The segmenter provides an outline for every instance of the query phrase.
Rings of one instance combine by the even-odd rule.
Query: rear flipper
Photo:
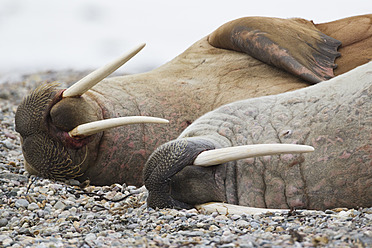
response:
[[[318,31],[311,22],[301,19],[286,19],[259,17],[248,17],[235,20],[225,24],[212,33],[209,37],[209,43],[214,47],[234,50],[240,52],[244,52],[253,57],[266,63],[285,70],[311,83],[317,83],[334,77],[333,70],[338,66],[333,62],[341,54],[336,51],[341,44],[341,42]]]
[[[315,24],[315,27],[323,33],[336,39],[341,41],[342,43],[339,49],[341,56],[336,61],[338,66],[334,72],[336,76],[344,73],[368,62],[372,60],[372,14],[355,16],[326,23]]]

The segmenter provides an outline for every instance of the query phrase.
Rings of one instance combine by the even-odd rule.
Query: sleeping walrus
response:
[[[302,19],[286,19],[259,17],[249,17],[236,20],[223,25],[211,34],[203,38],[173,60],[154,70],[147,73],[103,79],[139,51],[143,46],[138,47],[124,56],[87,76],[67,90],[51,85],[41,86],[30,93],[19,106],[15,117],[16,129],[22,137],[22,148],[25,160],[25,167],[30,174],[53,179],[76,178],[81,181],[89,179],[92,184],[102,185],[116,183],[125,183],[135,185],[142,185],[142,170],[146,160],[156,147],[176,137],[199,116],[220,106],[234,101],[295,90],[339,75],[369,61],[372,56],[372,40],[371,15],[352,17],[328,23],[318,24]],[[94,121],[126,116],[146,116],[142,118],[130,118],[118,119],[104,127]],[[147,115],[168,119],[170,124],[142,124],[146,122],[167,122],[158,118],[146,118]],[[105,130],[118,124],[143,123],[124,126],[113,129]]]
[[[372,61],[336,78],[307,88],[281,94],[239,101],[225,105],[202,116],[182,132],[178,139],[166,143],[158,148],[150,157],[145,166],[144,175],[145,186],[149,190],[148,205],[153,208],[160,207],[190,208],[197,204],[215,201],[262,208],[301,208],[322,210],[339,207],[355,208],[372,206]],[[292,149],[293,154],[261,156],[284,153],[282,147]],[[311,152],[302,154],[297,152]]]

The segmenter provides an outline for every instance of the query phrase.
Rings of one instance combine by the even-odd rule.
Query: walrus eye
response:
[[[151,123],[155,123],[166,124],[170,122],[165,119],[153,117],[141,116],[127,116],[125,117],[121,117],[102,120],[92,122],[83,124],[76,127],[69,132],[70,137],[80,139],[96,133],[101,132],[113,128],[121,126],[130,124]]]
[[[89,74],[80,80],[63,92],[62,97],[79,97],[105,78],[116,70],[138,53],[138,52],[144,48],[145,44],[141,44],[125,54],[113,61]]]
[[[290,153],[306,153],[315,151],[312,146],[292,144],[257,144],[255,145],[246,145],[233,147],[229,147],[211,150],[205,151],[199,154],[197,158],[194,161],[194,165],[206,167],[220,164],[241,159],[262,156],[283,154]]]

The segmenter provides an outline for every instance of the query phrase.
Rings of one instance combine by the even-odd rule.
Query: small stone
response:
[[[236,221],[237,220],[241,218],[241,217],[242,216],[238,215],[235,214],[231,216],[231,219]]]
[[[202,228],[205,226],[205,223],[199,222],[195,225],[197,226],[195,227]]]
[[[78,180],[74,179],[70,179],[68,180],[68,184],[70,184],[72,186],[80,186],[80,182]]]
[[[8,220],[5,218],[1,218],[0,221],[0,227],[3,227],[7,225],[8,224]]]
[[[210,229],[208,230],[213,232],[219,230],[219,229],[216,225],[212,225],[208,228]]]
[[[58,210],[59,209],[60,210],[64,210],[66,207],[66,205],[60,201],[57,201],[54,206],[54,208]]]
[[[335,214],[335,211],[334,211],[327,209],[325,212],[325,214]]]
[[[226,221],[228,218],[224,215],[219,215],[215,217],[215,220],[218,221]]]
[[[85,240],[86,241],[92,241],[96,239],[96,235],[94,233],[90,233],[86,235]]]
[[[251,221],[253,222],[250,222],[251,227],[256,229],[260,226],[259,223],[255,222]]]
[[[46,194],[47,193],[49,189],[45,187],[42,187],[38,188],[38,191],[41,193]]]
[[[249,225],[250,224],[246,221],[241,219],[237,221],[236,222],[236,226],[241,227],[248,227]]]
[[[20,207],[27,208],[29,204],[29,202],[25,199],[18,199],[17,201],[16,199],[15,205],[16,207]]]
[[[9,236],[7,239],[6,237],[3,241],[2,239],[2,243],[3,247],[7,247],[11,245],[13,242],[13,241]]]
[[[29,204],[27,208],[28,208],[28,210],[32,211],[38,209],[39,209],[39,207],[37,203],[33,202],[30,204]]]
[[[349,209],[345,208],[334,208],[336,209],[332,209],[332,211],[337,212],[346,211]]]
[[[139,227],[139,224],[135,223],[131,223],[133,224],[129,224],[126,228],[130,229],[134,229]]]
[[[14,146],[12,142],[11,141],[7,139],[8,140],[6,140],[2,142],[5,147],[9,149],[14,149]]]
[[[234,237],[234,236],[229,230],[225,230],[227,231],[224,231],[221,237],[221,242],[226,243],[231,243],[233,241]]]
[[[168,231],[172,229],[172,226],[168,224],[164,224],[164,229]]]
[[[318,236],[312,239],[312,243],[315,245],[313,246],[324,245],[328,244],[329,240],[327,237],[323,236]]]

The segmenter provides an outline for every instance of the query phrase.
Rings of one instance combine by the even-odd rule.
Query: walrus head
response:
[[[143,44],[109,64],[91,73],[67,89],[59,89],[57,84],[52,84],[40,86],[23,99],[17,110],[15,118],[16,131],[20,133],[21,138],[26,170],[31,174],[46,178],[58,180],[76,178],[82,175],[87,168],[88,164],[97,157],[96,147],[104,130],[122,125],[140,123],[169,123],[164,119],[141,116],[130,116],[103,120],[102,110],[87,91],[126,62],[143,48]]]

